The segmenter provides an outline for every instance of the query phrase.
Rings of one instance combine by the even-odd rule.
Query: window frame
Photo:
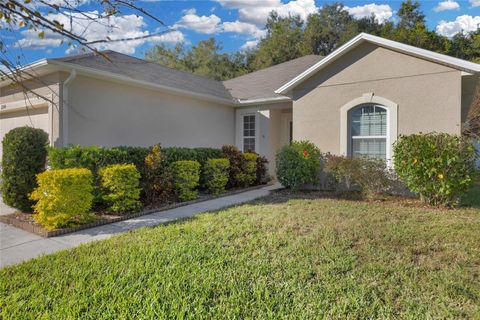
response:
[[[390,134],[389,136],[390,128],[390,123],[389,119],[390,119],[389,109],[385,106],[378,103],[363,103],[353,107],[348,110],[347,117],[347,130],[348,134],[347,135],[348,139],[347,146],[347,154],[349,157],[353,157],[353,140],[368,139],[374,140],[375,139],[385,139],[386,144],[385,153],[385,159],[389,162],[391,158],[390,151]],[[355,109],[364,107],[366,106],[372,106],[375,108],[380,108],[386,111],[386,128],[385,135],[375,135],[365,136],[361,135],[355,136],[352,135],[352,127],[353,123],[352,118],[352,113]]]
[[[377,95],[373,92],[368,92],[347,102],[340,108],[340,121],[339,125],[340,133],[339,137],[340,149],[340,154],[344,156],[348,156],[349,146],[350,141],[348,131],[348,111],[362,104],[378,104],[387,109],[387,122],[388,126],[387,137],[387,166],[392,167],[393,145],[397,139],[398,135],[398,119],[399,105],[396,103],[386,98]]]
[[[246,152],[245,147],[245,139],[254,139],[254,149],[250,151],[257,152],[258,144],[257,138],[258,126],[258,121],[256,113],[245,113],[241,115],[241,138],[242,136],[241,143],[241,148],[243,152]],[[248,117],[253,117],[254,121],[254,129],[253,127],[254,134],[253,136],[249,135],[245,136],[245,127],[244,129],[245,122],[245,118]],[[253,129],[249,129],[247,130],[251,130]]]

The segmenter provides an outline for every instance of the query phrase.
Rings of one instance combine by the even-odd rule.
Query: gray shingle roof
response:
[[[282,95],[276,94],[274,91],[312,66],[323,58],[323,57],[316,55],[309,55],[292,60],[270,67],[222,82],[233,97],[242,100],[281,97]]]
[[[176,70],[151,62],[112,51],[102,51],[109,59],[101,55],[91,53],[74,56],[50,59],[65,64],[69,64],[124,76],[133,79],[167,87],[228,100],[236,99],[245,100],[250,99],[271,98],[282,97],[275,93],[274,91],[322,59],[323,57],[315,55],[309,55],[257,71],[232,79],[221,82],[187,72]]]
[[[155,84],[177,89],[185,90],[194,93],[211,96],[219,98],[231,100],[232,98],[221,82],[204,77],[166,67],[153,62],[147,61],[126,55],[113,51],[103,51],[102,53],[106,54],[108,61],[104,56],[91,53],[82,55],[52,59],[50,59],[64,63],[72,64],[93,69],[125,76],[135,80],[145,81]]]

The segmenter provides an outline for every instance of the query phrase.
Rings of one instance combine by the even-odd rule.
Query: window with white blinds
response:
[[[350,136],[351,156],[356,157],[367,157],[381,159],[386,159],[387,147],[387,109],[379,105],[370,104],[366,105],[362,105],[350,110],[350,121],[349,126]]]
[[[243,118],[243,151],[245,152],[250,151],[254,152],[256,151],[255,146],[256,135],[255,120],[255,115],[244,115]]]

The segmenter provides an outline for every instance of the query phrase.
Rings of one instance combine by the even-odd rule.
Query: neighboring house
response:
[[[479,78],[480,65],[366,34],[360,34],[325,58],[310,55],[223,82],[215,81],[114,52],[104,52],[109,59],[91,54],[55,59],[45,59],[27,67],[25,71],[37,77],[23,84],[52,101],[46,101],[31,94],[26,100],[20,87],[0,83],[1,137],[14,127],[28,125],[41,128],[49,133],[51,144],[57,146],[72,144],[113,146],[118,145],[135,145],[146,146],[161,142],[162,146],[217,147],[226,144],[234,144],[243,150],[250,149],[268,157],[273,171],[275,151],[291,140],[311,140],[324,152],[349,155],[365,155],[388,159],[392,157],[392,145],[399,135],[433,131],[460,134]]]

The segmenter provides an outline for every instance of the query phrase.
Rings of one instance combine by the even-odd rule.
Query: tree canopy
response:
[[[406,0],[401,5],[397,13],[397,22],[385,21],[379,21],[373,16],[360,19],[356,19],[346,11],[344,5],[338,2],[323,6],[318,12],[312,14],[304,21],[298,16],[281,17],[275,12],[271,12],[266,24],[266,34],[259,42],[256,48],[246,51],[239,51],[231,54],[221,53],[221,45],[212,38],[202,41],[188,49],[182,44],[172,48],[161,45],[153,46],[146,54],[146,59],[177,69],[191,72],[219,80],[224,80],[300,57],[308,54],[327,55],[360,33],[365,32],[403,43],[463,59],[480,62],[480,30],[468,33],[457,33],[453,38],[448,38],[428,29],[426,25],[425,16],[418,1]]]

